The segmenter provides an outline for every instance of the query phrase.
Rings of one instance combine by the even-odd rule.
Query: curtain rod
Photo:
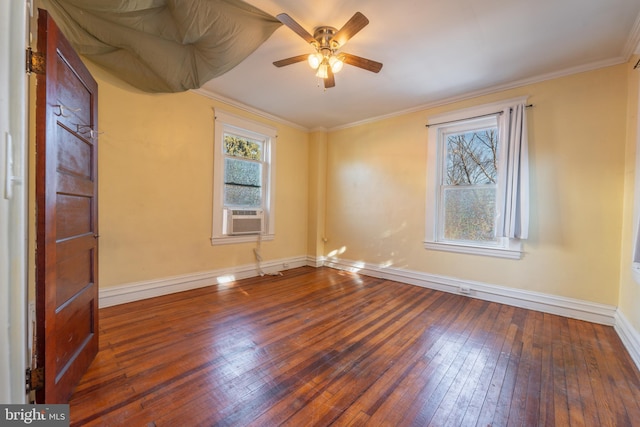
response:
[[[497,112],[480,115],[457,120],[454,120],[436,123],[428,124],[426,126],[427,128],[433,126],[447,124],[452,123],[473,119],[486,117],[503,114],[503,111],[497,111]],[[529,108],[533,107],[533,104],[529,104],[524,106],[526,107],[524,108]]]

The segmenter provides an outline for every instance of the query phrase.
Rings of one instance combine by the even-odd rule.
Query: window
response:
[[[224,188],[224,208],[231,208],[237,207],[262,209],[265,196],[263,183],[264,145],[263,141],[245,137],[229,132],[224,132],[223,136],[224,140],[224,178],[223,182]]]
[[[637,284],[640,284],[640,174],[636,173],[634,187],[634,204],[633,221],[635,229],[635,242],[633,250],[632,271],[633,276]],[[637,111],[636,122],[637,129],[636,136],[636,157],[635,161],[636,171],[640,170],[640,110]],[[639,104],[640,102],[640,88],[639,86],[637,96]]]
[[[526,121],[518,111],[524,112],[526,98],[467,109],[430,118],[429,123],[427,202],[427,217],[425,247],[431,249],[514,258],[521,258],[521,240],[527,237],[528,173],[526,146]]]
[[[272,185],[275,177],[275,147],[276,131],[268,126],[220,111],[215,111],[215,132],[213,207],[213,227],[212,244],[222,244],[255,241],[258,234],[266,241],[274,238],[274,193]]]
[[[440,187],[439,202],[440,209],[439,216],[441,218],[439,236],[442,241],[492,243],[496,241],[496,209],[498,146],[498,127],[494,119],[484,126],[475,125],[464,129],[443,133],[443,170]]]

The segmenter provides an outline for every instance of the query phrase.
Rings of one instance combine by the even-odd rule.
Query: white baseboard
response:
[[[169,277],[138,282],[111,287],[101,288],[99,292],[99,307],[102,308],[135,301],[218,284],[222,282],[258,276],[259,272],[255,263],[246,265]],[[267,274],[308,265],[308,258],[304,256],[265,262],[261,263],[262,271]]]
[[[310,266],[318,268],[324,266],[326,261],[326,257],[317,257],[307,256],[307,266]]]
[[[616,322],[614,327],[618,335],[638,368],[640,370],[640,333],[636,330],[633,327],[623,314],[618,310],[616,314]]]
[[[374,265],[342,259],[329,259],[324,261],[324,265],[335,268],[419,286],[451,293],[463,295],[480,299],[577,319],[612,326],[616,323],[615,318],[617,307],[547,294],[494,285],[415,271]]]
[[[346,260],[331,259],[323,261],[325,266],[415,285],[451,293],[466,295],[472,297],[562,316],[606,325],[613,326],[635,364],[640,370],[640,334],[622,314],[617,307],[569,298],[493,285],[472,281],[463,280],[420,272],[389,267],[383,267]],[[462,287],[469,289],[469,293],[460,292]]]
[[[613,326],[636,364],[640,370],[640,335],[617,308],[613,306],[547,294],[517,289],[409,270],[374,265],[353,261],[333,258],[329,259],[302,256],[262,263],[262,271],[267,274],[307,265],[315,267],[325,266],[437,290],[562,316],[606,325]],[[256,264],[247,265],[133,283],[119,286],[99,289],[99,304],[101,308],[217,284],[227,281],[259,276]],[[461,292],[465,288],[469,292]]]
[[[378,266],[349,260],[316,258],[304,256],[261,263],[264,274],[308,265],[314,267],[327,266],[333,268],[396,281],[451,293],[460,294],[481,299],[568,317],[612,326],[617,324],[617,307],[536,292],[522,290],[409,270]],[[246,265],[144,281],[99,289],[99,304],[100,308],[217,284],[226,281],[254,277],[259,274],[255,264]],[[466,288],[469,292],[461,292]]]

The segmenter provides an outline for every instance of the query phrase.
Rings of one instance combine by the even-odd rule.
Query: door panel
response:
[[[57,235],[58,240],[69,238],[92,232],[92,220],[91,215],[92,207],[91,198],[82,196],[62,194],[59,193],[56,201],[57,215],[56,223]],[[64,191],[68,189],[62,189],[59,191]]]
[[[98,269],[97,166],[97,84],[45,10],[40,10],[38,20],[38,51],[45,54],[45,73],[37,75],[36,128],[36,170],[37,230],[36,270],[37,364],[44,368],[45,387],[36,394],[37,403],[65,403],[98,351]]]
[[[72,132],[64,132],[61,137],[57,155],[59,160],[59,170],[64,173],[59,177],[78,178],[81,180],[91,180],[92,171],[91,168],[91,162],[93,151],[93,146],[86,143],[81,139],[74,136]],[[69,185],[74,185],[70,181]]]
[[[71,362],[74,360],[75,353],[89,343],[94,333],[92,325],[94,316],[93,309],[93,299],[87,292],[80,293],[71,303],[62,305],[57,313],[58,327],[55,346],[56,348],[56,380],[59,380],[59,376],[67,371]]]
[[[61,305],[83,289],[89,283],[94,282],[92,271],[93,267],[94,251],[92,246],[92,242],[85,238],[85,241],[78,240],[66,242],[58,245],[58,254],[56,300],[57,305]]]

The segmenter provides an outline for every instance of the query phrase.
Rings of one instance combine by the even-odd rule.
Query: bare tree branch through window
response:
[[[443,198],[444,208],[444,235],[446,239],[469,241],[495,241],[496,188],[498,173],[498,127],[489,128],[449,134],[446,137],[446,172],[444,176]]]

